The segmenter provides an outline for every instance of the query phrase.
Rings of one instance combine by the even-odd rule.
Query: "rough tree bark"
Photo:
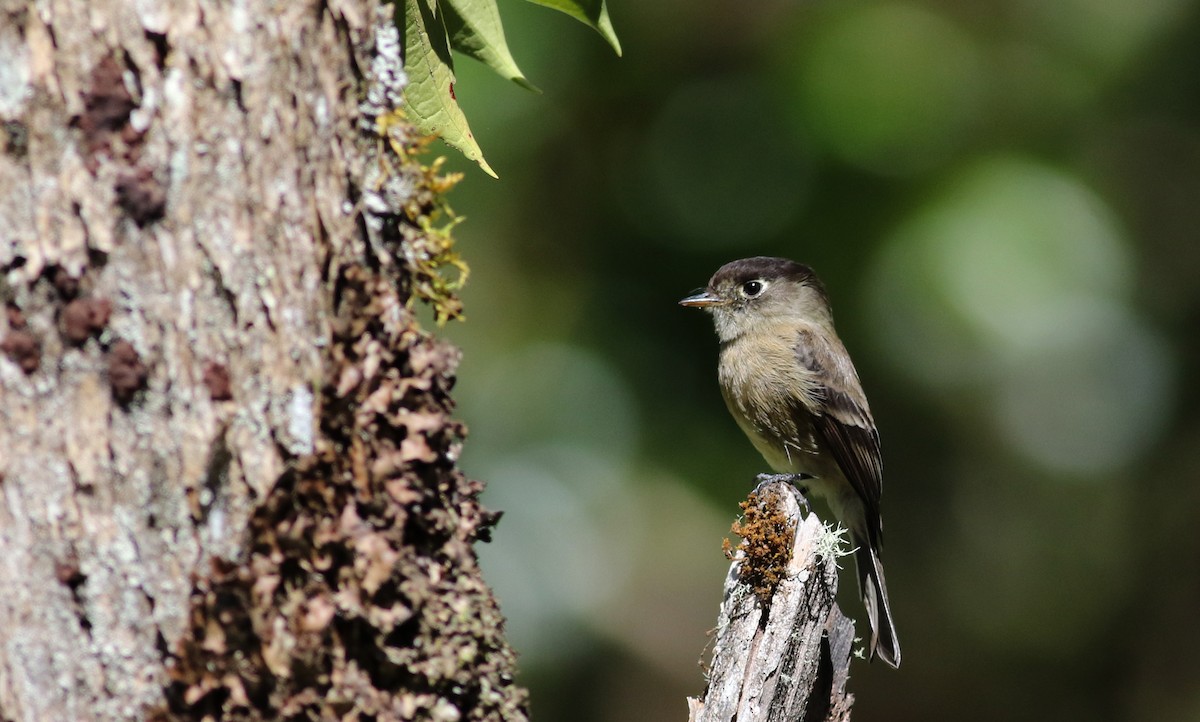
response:
[[[504,640],[501,616],[477,569],[472,544],[492,520],[476,501],[480,485],[463,477],[455,464],[464,429],[449,416],[457,351],[420,330],[407,304],[415,293],[436,291],[447,240],[426,222],[448,182],[409,153],[416,145],[390,111],[398,104],[402,71],[390,7],[366,0],[172,0],[0,0],[0,303],[0,601],[0,720],[256,719],[525,719],[525,693],[513,684],[514,655]]]
[[[854,697],[846,691],[855,626],[836,606],[838,537],[822,524],[792,485],[776,482],[756,491],[743,505],[744,519],[734,530],[743,538],[727,577],[706,688],[700,698],[689,698],[689,722],[849,722]]]

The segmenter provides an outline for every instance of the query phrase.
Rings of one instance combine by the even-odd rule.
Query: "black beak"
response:
[[[679,304],[686,307],[694,307],[703,308],[715,306],[724,305],[726,302],[716,295],[707,290],[700,290],[678,302]]]

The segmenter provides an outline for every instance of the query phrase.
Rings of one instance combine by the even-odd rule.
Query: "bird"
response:
[[[762,256],[731,261],[717,270],[706,287],[679,301],[682,306],[703,309],[711,313],[720,345],[718,379],[724,400],[734,420],[777,475],[759,475],[760,481],[786,480],[824,499],[835,516],[847,528],[853,545],[860,593],[871,625],[870,656],[899,668],[901,652],[892,617],[881,558],[882,526],[880,507],[882,487],[882,459],[879,435],[854,364],[836,332],[826,289],[811,267],[789,259]]]

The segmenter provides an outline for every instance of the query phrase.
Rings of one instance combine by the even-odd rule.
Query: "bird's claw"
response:
[[[798,482],[815,478],[812,475],[800,473],[779,473],[775,474],[761,473],[756,476],[756,480],[759,482],[755,491],[759,491],[771,483],[790,483],[794,485]]]
[[[783,483],[792,484],[799,492],[799,501],[805,509],[809,509],[806,487],[798,482],[816,478],[810,474],[798,473],[778,473],[774,474],[762,473],[755,476],[758,483],[754,491],[755,494],[761,493],[768,485],[775,483]]]

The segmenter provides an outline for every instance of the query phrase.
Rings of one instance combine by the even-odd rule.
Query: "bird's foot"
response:
[[[763,473],[756,476],[758,483],[754,491],[755,494],[761,493],[764,488],[774,483],[790,483],[799,493],[798,501],[806,513],[812,509],[807,495],[808,490],[806,485],[801,482],[815,478],[811,474],[797,473],[791,473],[771,474]]]
[[[763,473],[757,475],[755,479],[759,482],[754,491],[758,492],[768,485],[774,483],[790,483],[797,487],[802,493],[806,492],[805,486],[799,483],[816,477],[809,474],[799,473],[785,473],[771,474]]]

